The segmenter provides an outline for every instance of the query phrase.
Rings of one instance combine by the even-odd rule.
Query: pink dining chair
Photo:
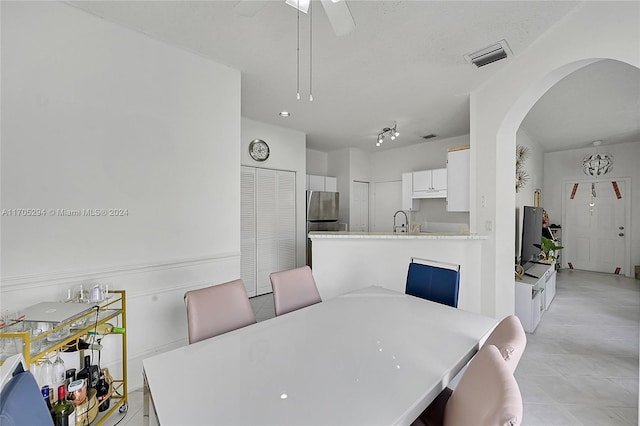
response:
[[[521,424],[523,411],[522,397],[517,383],[509,366],[505,362],[498,348],[492,345],[485,345],[473,358],[455,390],[445,389],[411,426],[517,426]]]
[[[184,298],[187,312],[188,328],[188,336],[190,344],[231,331],[256,323],[255,315],[249,301],[244,284],[240,278],[226,283],[189,291],[185,293]]]
[[[510,315],[502,320],[494,329],[482,346],[492,345],[498,348],[503,358],[513,373],[515,370],[524,352],[527,341],[526,334],[518,317],[514,315]],[[455,389],[466,368],[466,365],[449,383],[448,388]]]
[[[269,274],[272,287],[275,310],[276,316],[291,312],[320,302],[322,301],[312,274],[311,268],[307,266]]]
[[[483,346],[493,345],[498,348],[503,358],[507,363],[513,374],[524,352],[527,341],[526,335],[518,316],[512,315],[506,317],[499,323],[486,340]]]

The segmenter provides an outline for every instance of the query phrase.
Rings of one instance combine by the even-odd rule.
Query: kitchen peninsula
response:
[[[459,300],[458,307],[471,312],[481,313],[481,299],[480,284],[478,279],[481,275],[481,258],[483,241],[488,237],[466,233],[408,233],[374,232],[310,232],[309,236],[313,246],[313,272],[322,300],[328,300],[348,292],[373,285],[404,292],[408,267],[412,257],[422,258],[461,265]]]

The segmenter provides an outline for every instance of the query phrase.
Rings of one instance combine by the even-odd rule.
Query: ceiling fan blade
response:
[[[252,17],[256,15],[267,3],[263,1],[252,1],[242,0],[237,2],[234,6],[235,11],[238,15],[246,17]]]
[[[285,3],[297,9],[306,14],[308,13],[309,6],[310,4],[310,0],[285,0]]]
[[[320,0],[336,35],[340,36],[348,34],[355,29],[355,23],[348,6],[345,0]]]

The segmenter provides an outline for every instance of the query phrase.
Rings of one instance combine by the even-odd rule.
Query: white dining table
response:
[[[145,390],[145,423],[163,425],[408,425],[418,416],[472,357],[497,323],[495,319],[377,287],[370,287],[159,355],[144,360]]]

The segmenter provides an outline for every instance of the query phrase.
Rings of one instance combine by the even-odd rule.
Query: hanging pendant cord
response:
[[[310,28],[309,35],[309,47],[310,51],[309,56],[309,101],[313,101],[312,88],[312,55],[313,51],[312,46],[312,24],[313,20],[312,7],[312,1],[310,1],[309,6],[309,16],[310,20],[309,27]]]
[[[300,100],[300,4],[299,0],[297,2],[298,6],[297,19],[297,90],[297,100]]]

